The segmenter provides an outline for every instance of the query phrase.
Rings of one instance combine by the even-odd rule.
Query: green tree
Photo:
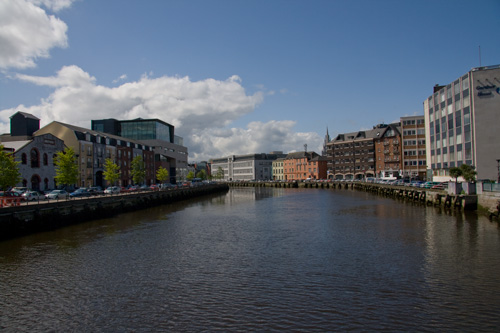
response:
[[[451,177],[454,178],[456,183],[458,182],[458,177],[462,176],[462,170],[458,167],[451,167],[449,171]]]
[[[3,150],[4,149],[3,145],[0,145],[0,188],[6,190],[10,187],[14,186],[21,181],[21,175],[18,166],[19,162],[15,161],[13,155],[8,153]]]
[[[220,180],[224,178],[224,172],[222,168],[223,167],[218,167],[218,169],[216,173],[216,179]]]
[[[186,179],[190,181],[194,178],[195,178],[195,175],[193,171],[189,171],[186,177]]]
[[[157,169],[156,177],[161,183],[165,183],[169,178],[169,171],[161,166]]]
[[[205,170],[203,169],[201,170],[196,174],[196,178],[200,178],[201,180],[205,180],[207,179],[207,175]]]
[[[55,178],[56,182],[61,185],[72,185],[77,183],[79,177],[79,173],[77,161],[73,148],[68,147],[63,151],[57,152],[55,158],[54,163],[56,167],[55,169],[56,173]]]
[[[131,163],[131,173],[133,181],[135,184],[139,184],[144,182],[146,175],[145,164],[142,157],[142,156],[137,155],[139,156],[134,157],[134,158]]]
[[[108,184],[113,185],[115,185],[118,180],[120,177],[120,167],[109,158],[108,157],[105,161],[103,175]]]
[[[477,174],[476,170],[475,172],[475,167],[470,165],[464,164],[463,163],[460,167],[462,177],[468,182],[473,182],[475,181],[475,177]]]

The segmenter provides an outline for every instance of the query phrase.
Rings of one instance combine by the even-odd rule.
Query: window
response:
[[[43,165],[46,166],[48,165],[48,157],[46,153],[44,153],[43,158]]]
[[[25,165],[27,164],[27,156],[24,152],[21,156],[21,163]]]
[[[31,154],[31,167],[34,168],[39,168],[40,166],[39,157],[39,153],[37,149],[33,148],[31,151],[30,156]]]
[[[464,125],[466,125],[470,124],[470,114],[464,114]]]

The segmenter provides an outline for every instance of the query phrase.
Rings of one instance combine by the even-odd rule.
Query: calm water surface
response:
[[[304,189],[237,188],[225,194],[169,206],[164,206],[0,243],[0,330],[9,332],[56,331],[148,332],[153,331],[413,331],[455,331],[494,332],[500,327],[500,234],[498,224],[474,215],[452,214],[438,209],[352,191]]]

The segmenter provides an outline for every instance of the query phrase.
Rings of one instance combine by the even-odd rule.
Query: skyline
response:
[[[500,28],[500,1],[490,0],[474,1],[334,1],[160,1],[30,0],[0,0],[0,68],[0,133],[10,132],[9,117],[18,111],[31,113],[40,118],[42,127],[54,120],[88,128],[92,119],[114,118],[123,120],[138,118],[157,118],[176,126],[176,135],[182,136],[191,162],[233,155],[260,153],[301,151],[306,143],[309,151],[320,153],[327,126],[331,136],[370,128],[379,123],[391,123],[404,116],[423,115],[423,101],[431,95],[434,84],[448,84],[474,67],[500,64],[500,44],[496,35]]]

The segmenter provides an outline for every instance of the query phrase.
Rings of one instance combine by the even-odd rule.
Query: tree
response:
[[[142,156],[137,155],[139,156],[134,157],[134,158],[131,163],[131,173],[133,181],[135,184],[139,184],[143,182],[145,179],[146,175],[145,164],[142,157]]]
[[[118,180],[120,177],[120,167],[109,158],[108,157],[105,161],[103,175],[104,175],[104,179],[111,185],[115,185]]]
[[[201,170],[196,174],[196,178],[200,178],[201,180],[205,180],[207,179],[207,175],[205,170],[203,169]]]
[[[460,167],[462,177],[464,178],[466,182],[473,182],[475,181],[475,177],[477,173],[475,170],[475,167],[470,165],[464,164],[463,163]]]
[[[165,183],[169,178],[169,171],[161,166],[157,169],[156,177],[161,183]]]
[[[18,166],[19,162],[15,161],[13,155],[8,153],[3,150],[4,149],[3,145],[0,145],[0,188],[6,190],[10,187],[14,186],[21,181],[21,175]]]
[[[462,170],[458,167],[451,167],[449,171],[451,177],[454,178],[456,183],[458,182],[458,177],[462,176]]]
[[[218,169],[216,175],[216,179],[220,180],[224,178],[224,172],[222,168],[223,167],[218,167]]]
[[[186,177],[186,179],[190,181],[194,178],[195,178],[195,175],[193,171],[189,171]]]
[[[72,185],[77,183],[79,177],[79,173],[77,161],[73,148],[68,147],[63,151],[57,152],[55,158],[54,163],[56,167],[55,169],[56,173],[55,179],[58,184],[65,185]]]

